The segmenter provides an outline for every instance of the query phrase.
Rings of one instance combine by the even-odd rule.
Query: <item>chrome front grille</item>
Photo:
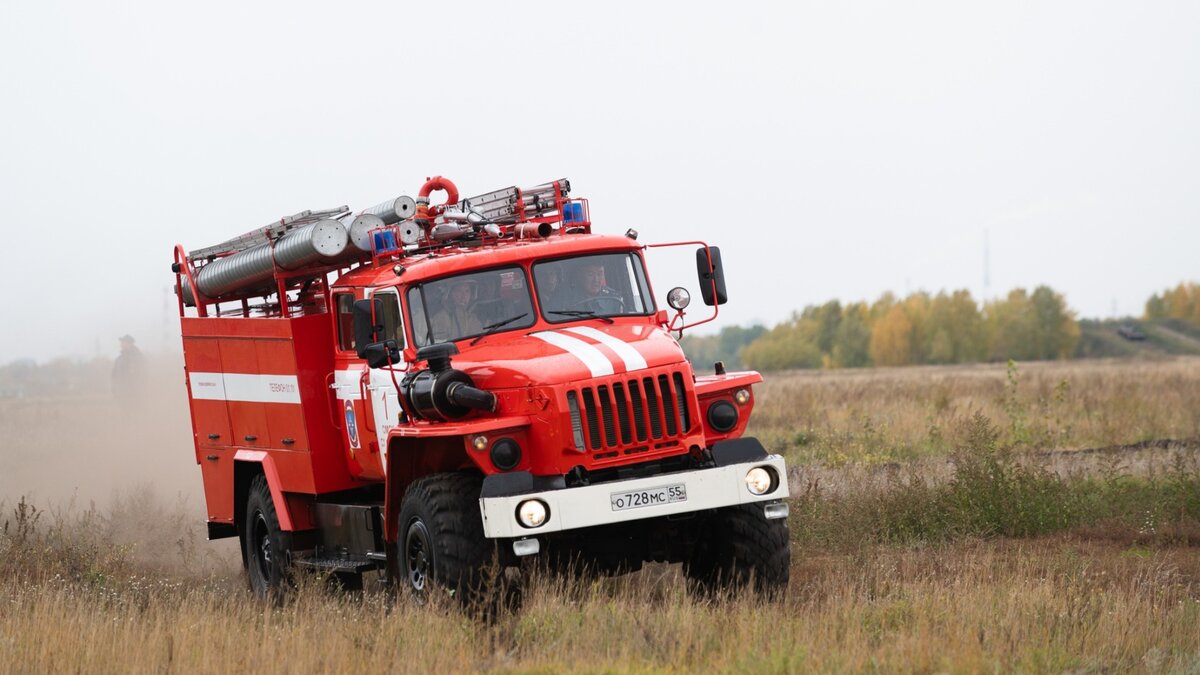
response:
[[[567,395],[574,444],[577,451],[598,453],[596,457],[617,455],[621,449],[627,454],[650,450],[650,444],[660,447],[664,442],[685,435],[691,427],[686,380],[681,371],[648,376],[618,379],[570,391]]]

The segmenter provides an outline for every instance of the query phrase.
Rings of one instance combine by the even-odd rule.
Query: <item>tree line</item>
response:
[[[1176,319],[1188,321],[1195,324],[1200,325],[1200,285],[1193,282],[1187,282],[1154,295],[1145,304],[1145,319]]]
[[[1081,334],[1074,312],[1068,308],[1062,295],[1045,285],[1030,292],[1017,288],[1001,299],[978,303],[967,290],[937,293],[915,292],[901,299],[887,292],[872,303],[860,302],[843,305],[836,300],[807,307],[772,329],[731,327],[714,336],[684,337],[683,346],[695,364],[723,360],[730,366],[765,370],[961,363],[1013,359],[1030,360],[1065,358],[1072,354]]]

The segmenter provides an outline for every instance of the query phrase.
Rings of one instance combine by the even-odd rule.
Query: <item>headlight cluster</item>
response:
[[[730,431],[735,428],[739,420],[739,414],[737,409],[731,402],[722,399],[713,403],[708,407],[707,414],[707,419],[710,426],[716,431],[720,433],[724,433]]]
[[[742,388],[737,390],[732,394],[733,402],[725,399],[716,400],[707,407],[706,415],[709,426],[718,433],[726,433],[733,430],[738,424],[740,420],[740,413],[739,408],[748,405],[751,399],[750,389]]]
[[[497,441],[492,445],[491,454],[491,459],[494,466],[503,471],[508,471],[517,467],[521,460],[521,448],[515,441],[509,438],[504,438]]]
[[[745,477],[745,481],[748,491],[755,496],[760,496],[771,492],[778,487],[778,477],[773,468],[768,466],[760,466],[752,468],[748,471]]]
[[[544,524],[548,518],[549,512],[547,505],[540,500],[534,499],[521,502],[518,506],[517,511],[517,517],[518,521],[523,527],[530,528],[537,528]]]
[[[491,444],[487,435],[475,435],[471,440],[471,447],[475,450],[481,452],[485,450],[490,446],[490,458],[493,465],[501,471],[509,471],[519,466],[522,456],[521,446],[513,438],[502,438]]]

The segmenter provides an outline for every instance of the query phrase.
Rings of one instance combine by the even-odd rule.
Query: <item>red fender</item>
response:
[[[518,430],[530,426],[533,419],[529,416],[510,416],[498,418],[485,418],[460,422],[413,426],[397,426],[388,433],[387,482],[385,494],[385,541],[396,542],[398,535],[398,518],[401,501],[410,480],[423,474],[405,474],[402,468],[409,459],[406,453],[396,451],[397,441],[439,443],[439,450],[428,455],[446,463],[432,470],[436,472],[457,470],[461,467],[454,462],[460,459],[467,462],[475,461],[466,454],[465,440],[468,436],[502,430]]]
[[[731,391],[738,388],[746,387],[763,382],[762,374],[752,371],[743,371],[741,372],[732,372],[722,375],[703,375],[695,377],[695,391],[697,396],[701,397],[716,393]]]
[[[247,462],[261,464],[272,498],[281,529],[285,531],[295,531],[295,527],[293,518],[287,504],[287,500],[280,487],[281,482],[277,468],[272,457],[268,452],[243,449],[239,449],[234,456],[234,462]]]

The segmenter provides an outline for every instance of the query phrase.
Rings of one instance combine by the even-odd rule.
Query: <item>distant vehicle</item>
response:
[[[467,601],[493,602],[496,573],[534,554],[616,572],[638,569],[645,561],[682,562],[685,576],[701,592],[752,585],[774,595],[788,582],[787,474],[783,459],[743,434],[753,407],[757,372],[695,373],[671,333],[682,329],[689,293],[678,287],[666,295],[675,317],[655,306],[636,230],[620,235],[592,234],[586,199],[569,198],[566,179],[527,189],[507,188],[460,201],[453,182],[434,176],[414,198],[400,197],[354,215],[345,208],[303,212],[217,246],[188,253],[176,247],[175,273],[197,458],[205,486],[210,538],[240,537],[250,586],[263,596],[280,588],[294,567],[335,573],[348,586],[362,585],[362,572],[381,571],[388,582],[420,598],[439,588]],[[703,301],[713,308],[727,299],[719,249],[695,241],[656,246],[694,246]],[[430,205],[432,191],[447,192],[446,204]]]
[[[1143,341],[1147,338],[1146,334],[1133,324],[1124,324],[1117,329],[1117,333],[1124,339],[1132,341]]]

